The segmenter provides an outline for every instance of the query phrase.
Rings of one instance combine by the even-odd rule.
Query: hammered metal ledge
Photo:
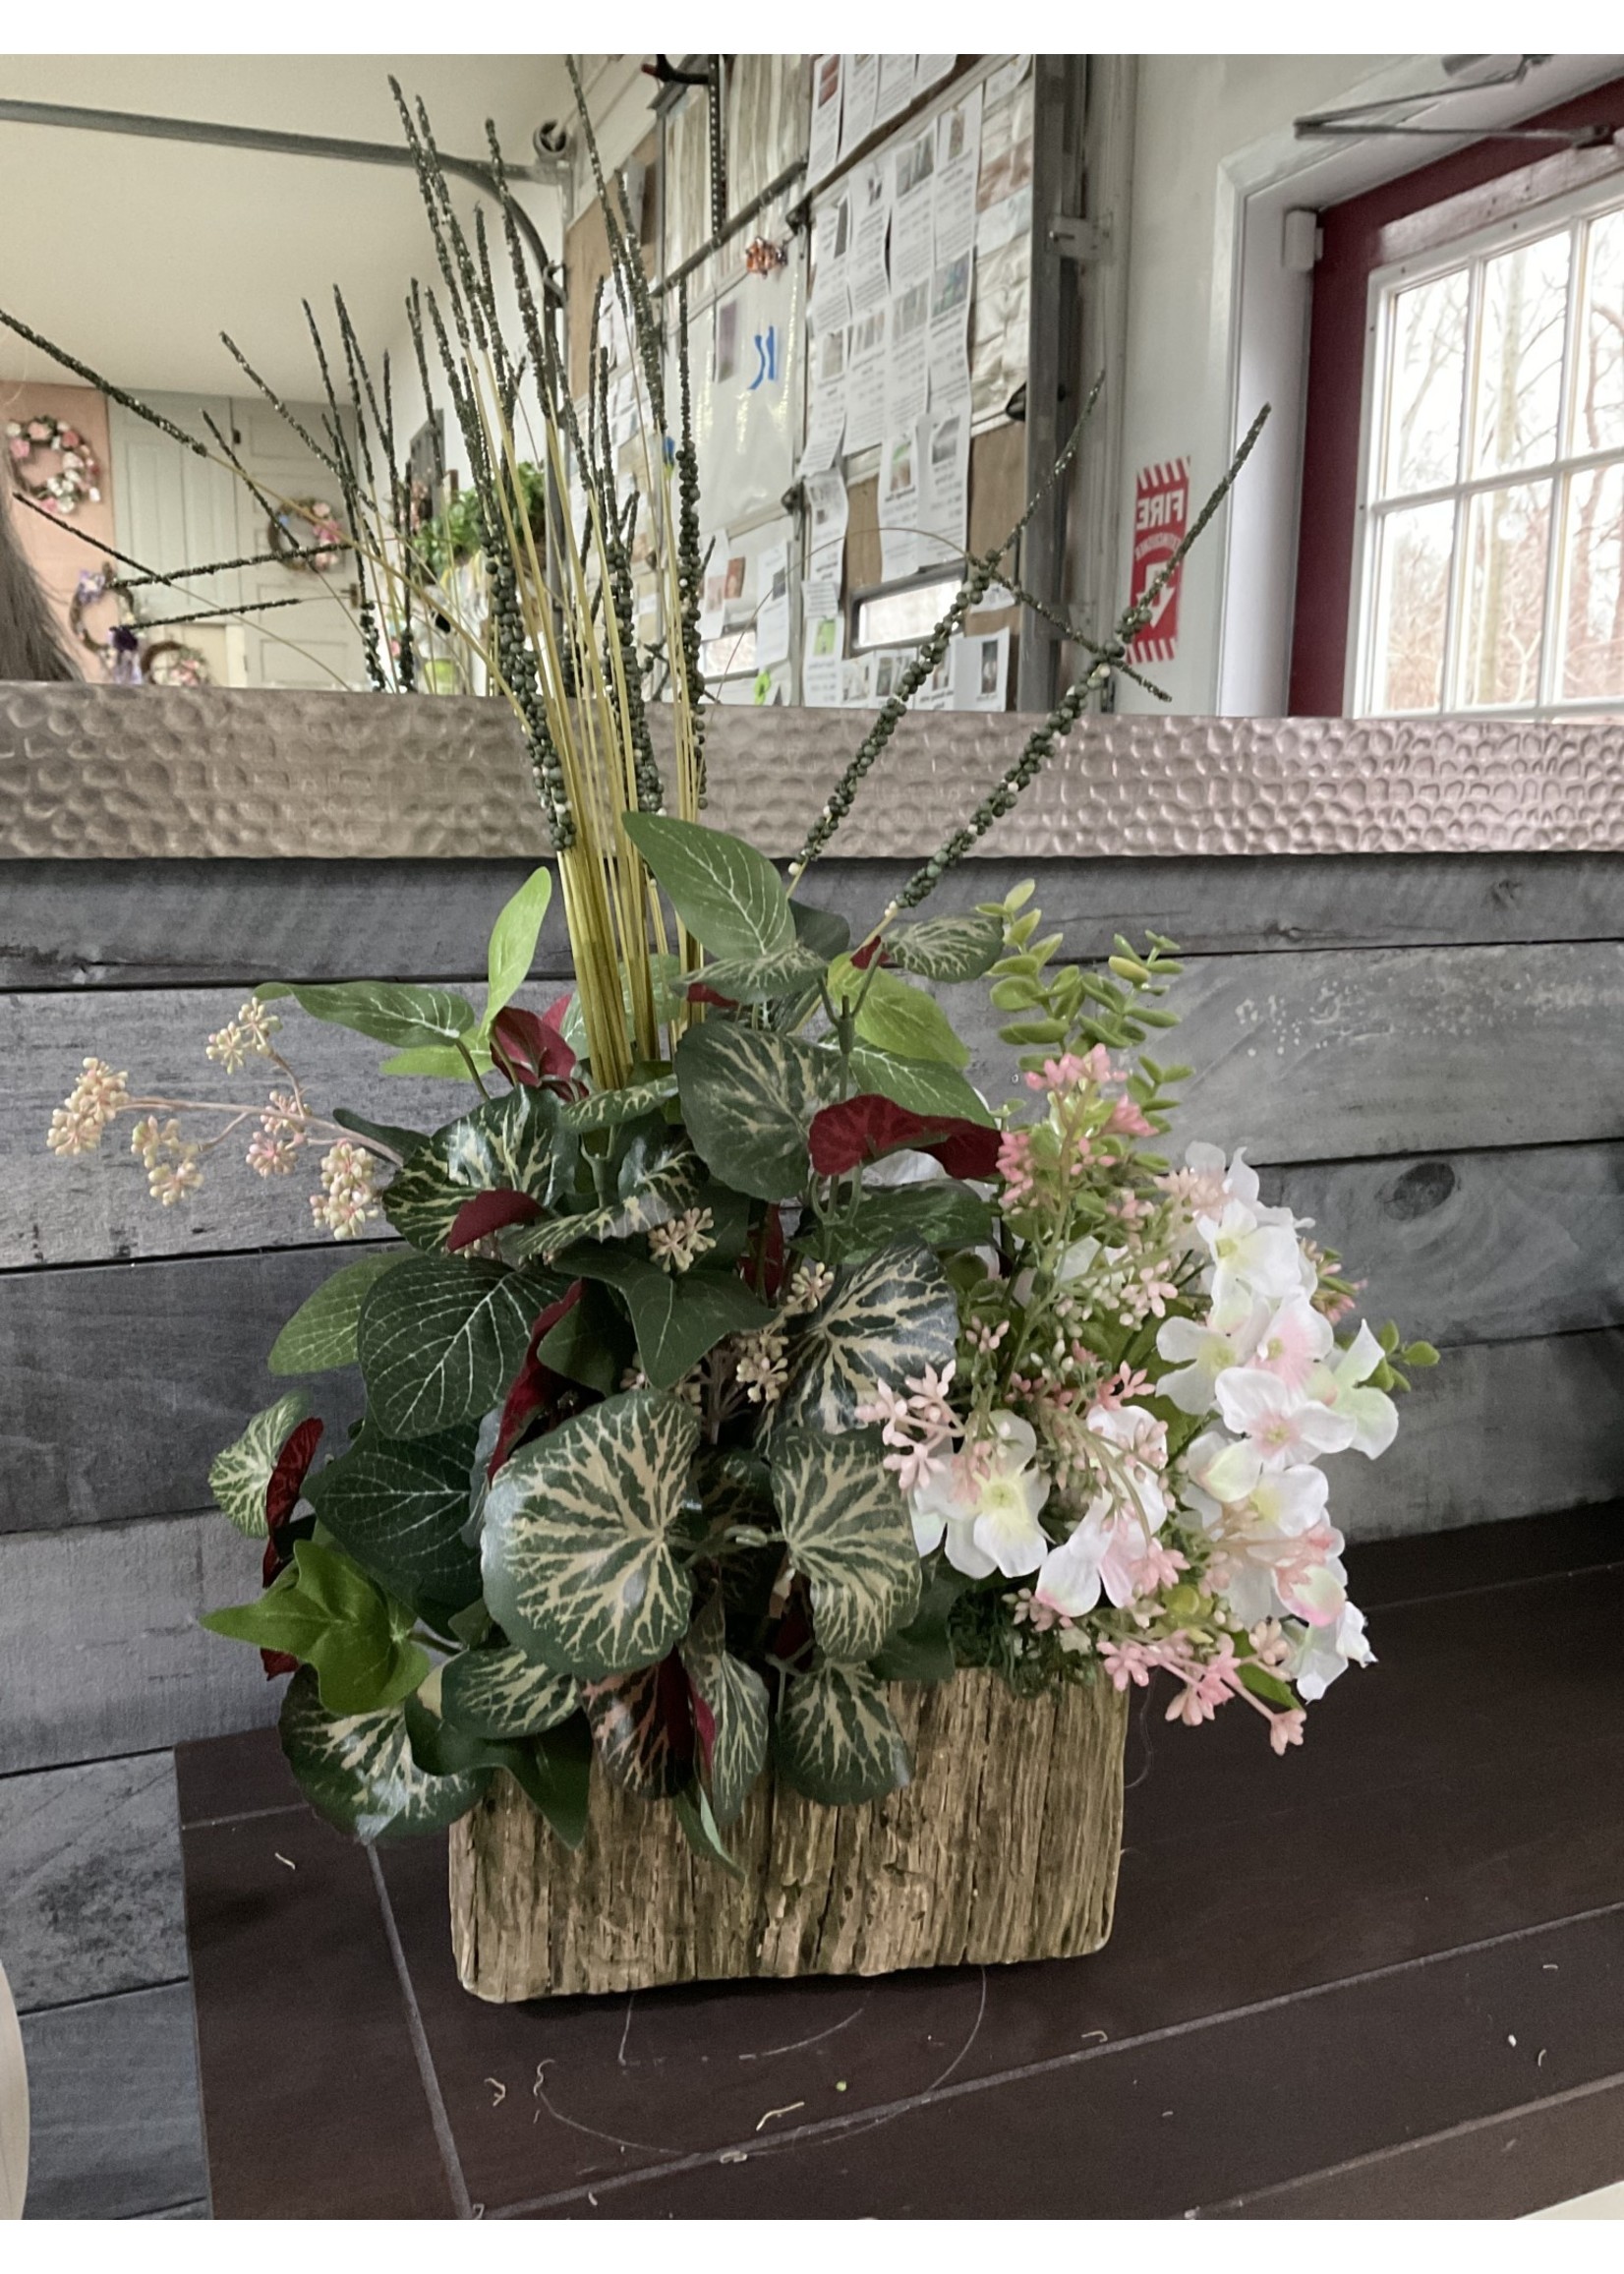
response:
[[[307,692],[93,687],[0,683],[0,858],[188,857],[448,858],[544,853],[549,848],[517,729],[502,702]],[[983,853],[1017,858],[1360,853],[1624,850],[1624,728],[1595,721],[1553,724],[1174,718],[1084,719],[1019,806],[982,841]],[[780,857],[792,853],[868,723],[861,713],[722,708],[711,716],[709,818]],[[938,714],[905,718],[838,841],[842,854],[904,859],[926,854],[1013,760],[1031,722],[1011,716]]]

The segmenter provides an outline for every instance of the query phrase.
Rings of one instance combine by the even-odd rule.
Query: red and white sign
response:
[[[1137,605],[1184,539],[1189,522],[1189,463],[1187,457],[1145,466],[1136,475],[1131,591],[1131,603]],[[1182,563],[1158,594],[1146,625],[1128,648],[1129,659],[1134,663],[1172,662],[1177,649]]]

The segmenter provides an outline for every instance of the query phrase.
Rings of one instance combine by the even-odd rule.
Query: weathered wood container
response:
[[[894,1689],[893,1706],[915,1754],[913,1782],[876,1804],[826,1810],[767,1779],[729,1836],[742,1881],[694,1855],[671,1815],[596,1780],[587,1841],[567,1851],[506,1776],[450,1836],[452,1944],[463,1986],[493,2003],[719,1978],[882,1973],[916,1967],[1084,1955],[1110,1935],[1121,1846],[1126,1699],[1103,1681],[1022,1701],[989,1673],[963,1672],[947,1685]]]

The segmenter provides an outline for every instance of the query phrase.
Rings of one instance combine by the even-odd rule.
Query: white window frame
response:
[[[1624,700],[1558,696],[1565,660],[1563,595],[1566,485],[1572,475],[1624,463],[1624,440],[1600,452],[1569,452],[1577,357],[1575,334],[1583,298],[1577,261],[1570,268],[1555,456],[1515,470],[1474,475],[1466,472],[1476,372],[1470,362],[1464,376],[1457,479],[1409,496],[1380,496],[1378,488],[1392,347],[1391,310],[1399,291],[1467,266],[1470,270],[1466,336],[1470,355],[1478,336],[1483,261],[1527,241],[1537,240],[1624,205],[1624,175],[1612,171],[1594,183],[1373,272],[1368,280],[1359,456],[1360,485],[1355,537],[1354,620],[1349,641],[1344,709],[1350,717],[1467,717],[1483,720],[1624,716]],[[1467,516],[1472,497],[1494,490],[1542,482],[1551,484],[1551,524],[1542,617],[1538,691],[1533,703],[1467,706],[1454,700],[1470,571]],[[1455,514],[1439,704],[1423,710],[1383,710],[1372,701],[1379,558],[1377,524],[1391,512],[1439,502],[1454,503]]]

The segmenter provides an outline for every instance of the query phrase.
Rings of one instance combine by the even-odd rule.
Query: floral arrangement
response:
[[[145,1096],[93,1057],[49,1134],[57,1153],[86,1153],[121,1116],[157,1202],[183,1205],[228,1139],[268,1179],[320,1160],[311,1212],[336,1239],[369,1241],[274,1336],[270,1369],[299,1385],[254,1419],[209,1472],[219,1508],[263,1546],[263,1593],[204,1621],[292,1677],[280,1715],[285,1752],[314,1805],[367,1839],[446,1825],[507,1771],[568,1843],[583,1838],[593,1774],[671,1809],[698,1850],[729,1865],[728,1830],[766,1773],[824,1805],[872,1801],[910,1773],[890,1688],[990,1667],[1018,1692],[1169,1679],[1172,1715],[1192,1723],[1241,1699],[1283,1750],[1301,1740],[1305,1707],[1368,1648],[1347,1590],[1323,1462],[1385,1449],[1405,1372],[1435,1354],[1347,1323],[1355,1289],[1237,1154],[1158,1152],[1185,1070],[1150,1055],[1179,967],[1171,942],[1126,943],[1099,972],[1065,962],[1023,890],[961,916],[916,912],[1042,769],[1145,622],[1234,478],[1257,428],[1169,561],[1026,738],[1003,777],[859,935],[800,892],[960,622],[996,581],[1018,593],[1015,531],[979,557],[849,761],[787,868],[707,823],[699,522],[680,305],[672,372],[624,198],[599,180],[619,311],[639,353],[643,481],[624,497],[595,322],[592,397],[572,403],[556,339],[509,227],[525,352],[503,343],[484,229],[465,239],[423,117],[403,110],[441,280],[411,299],[427,393],[432,346],[463,432],[490,567],[490,620],[465,634],[523,726],[554,853],[495,919],[484,1006],[437,985],[263,983],[205,1047],[224,1074],[263,1078],[250,1099]],[[410,623],[410,546],[390,545],[406,484],[391,475],[387,373],[377,390],[338,302],[353,401],[326,429],[363,575],[364,628]],[[383,1070],[459,1083],[459,1101],[429,1131],[315,1112],[277,1023],[285,1001],[389,1050]],[[1014,1097],[988,1102],[942,998],[987,986],[1020,1076]],[[520,392],[554,496],[583,481],[587,520],[536,540],[514,431]],[[576,983],[545,1011],[518,1002],[552,890],[562,896]],[[658,655],[642,643],[628,561],[640,510],[664,599]],[[335,1444],[304,1384],[332,1382],[331,1415],[356,1411]],[[669,733],[657,754],[649,690],[667,688]]]
[[[327,499],[304,497],[287,501],[266,523],[266,541],[272,556],[290,568],[303,573],[325,574],[337,566],[348,542],[344,528]]]
[[[41,414],[7,422],[5,433],[14,478],[20,490],[45,512],[67,517],[83,502],[98,503],[101,496],[99,463],[79,430],[51,416]],[[29,463],[35,451],[58,456],[58,470],[34,480],[27,471]]]

